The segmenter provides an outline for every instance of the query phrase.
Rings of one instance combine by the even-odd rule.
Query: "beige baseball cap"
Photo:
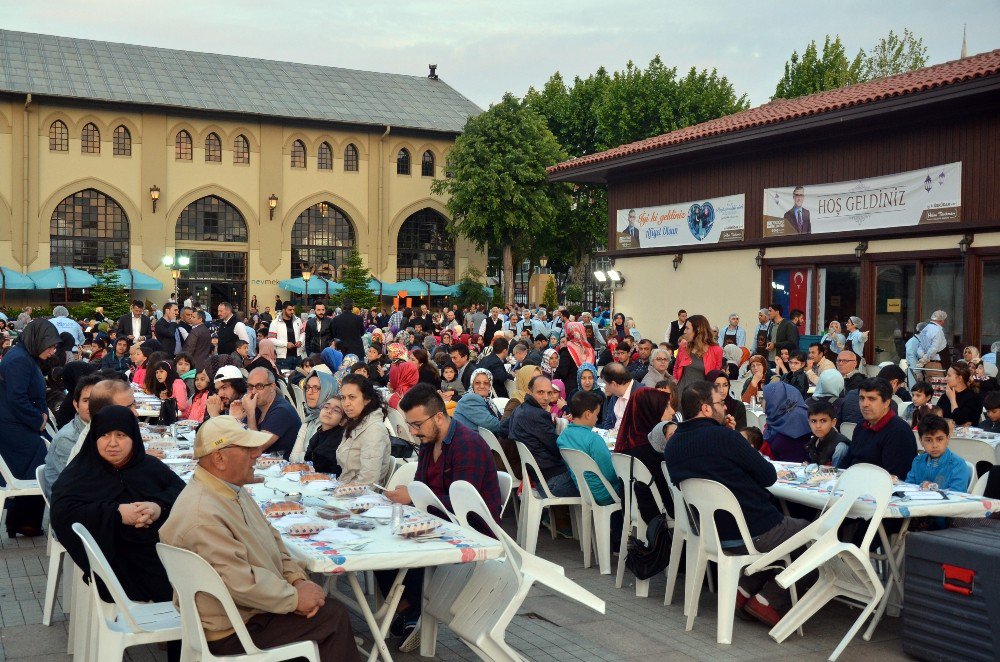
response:
[[[225,415],[209,419],[199,427],[196,436],[194,448],[194,457],[198,459],[206,456],[215,451],[231,446],[237,446],[249,448],[256,448],[265,444],[271,437],[271,433],[250,430],[246,429],[234,416]]]

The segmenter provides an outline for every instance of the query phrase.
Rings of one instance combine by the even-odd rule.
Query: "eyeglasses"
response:
[[[262,384],[248,384],[248,391],[253,391],[262,392],[270,386],[274,384],[264,383]]]
[[[317,392],[321,390],[321,386],[319,385],[307,385],[304,390],[306,392]]]
[[[855,363],[857,359],[837,359],[836,363],[839,364],[844,364]]]
[[[436,414],[429,416],[421,421],[413,422],[407,420],[407,426],[411,429],[415,430],[421,428],[424,423],[433,418]]]

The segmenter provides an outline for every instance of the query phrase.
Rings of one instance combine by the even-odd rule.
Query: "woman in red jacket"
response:
[[[686,386],[697,381],[706,381],[708,373],[721,369],[723,362],[723,352],[711,330],[711,326],[707,318],[701,315],[693,315],[688,318],[684,326],[680,344],[674,367],[674,377],[678,383],[678,390],[681,394]]]

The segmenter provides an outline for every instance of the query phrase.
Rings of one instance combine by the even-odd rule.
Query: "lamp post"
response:
[[[269,196],[268,201],[270,220],[273,220],[274,216],[275,209],[278,203],[278,197],[273,193]]]
[[[149,190],[150,197],[152,202],[152,210],[154,214],[156,213],[157,203],[160,196],[160,190],[158,186],[154,184]]]
[[[308,292],[308,287],[312,274],[311,270],[308,268],[302,271],[302,278],[304,282],[305,286],[305,303],[307,309],[309,305]]]
[[[173,256],[167,255],[162,258],[162,264],[171,269],[171,275],[174,285],[174,293],[180,301],[180,293],[178,287],[178,281],[181,275],[181,271],[190,265],[190,256],[179,256],[175,259]]]

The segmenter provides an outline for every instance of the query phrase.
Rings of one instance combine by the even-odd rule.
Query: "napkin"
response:
[[[327,542],[341,544],[355,542],[362,538],[352,530],[332,527],[323,530],[311,536],[310,539],[317,541]]]
[[[911,491],[906,494],[906,499],[912,501],[933,501],[944,500],[945,496],[939,492],[923,491]]]
[[[367,510],[363,515],[365,517],[380,519],[390,519],[392,516],[392,506],[388,505],[378,505]]]

